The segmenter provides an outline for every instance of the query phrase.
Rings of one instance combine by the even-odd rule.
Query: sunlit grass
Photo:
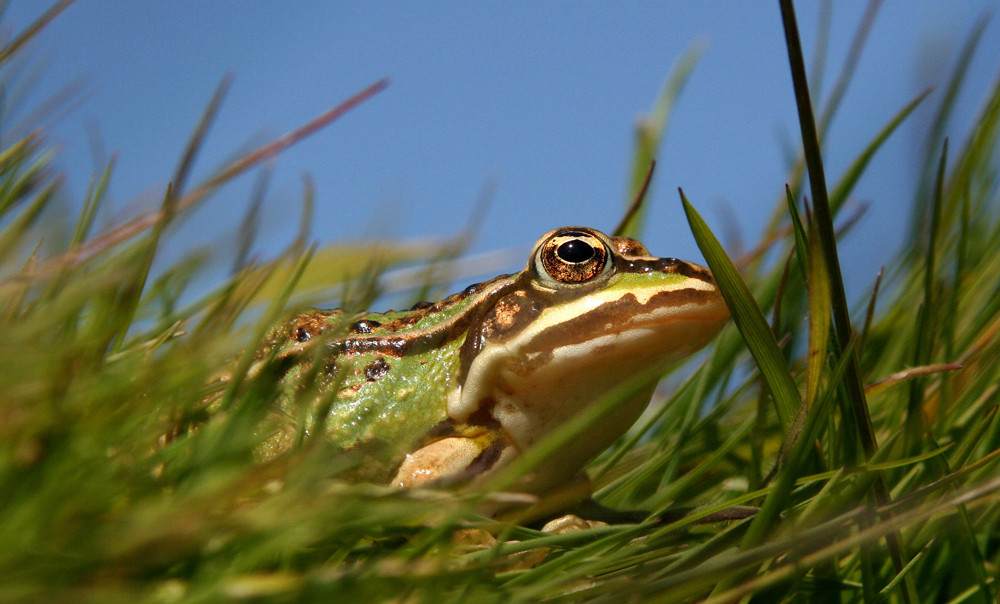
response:
[[[204,114],[157,210],[101,232],[93,225],[114,166],[97,175],[70,233],[52,228],[59,184],[50,149],[36,133],[4,141],[0,150],[0,579],[0,601],[192,602],[197,601],[682,601],[996,602],[1000,565],[1000,424],[997,420],[1000,347],[1000,209],[997,188],[1000,81],[989,91],[968,139],[944,141],[942,132],[982,28],[974,30],[946,89],[897,109],[844,174],[813,178],[807,195],[802,174],[819,170],[819,148],[806,132],[803,160],[793,167],[757,254],[731,260],[698,214],[699,199],[678,201],[735,317],[704,357],[631,432],[590,466],[598,501],[620,509],[653,511],[649,520],[554,535],[477,515],[482,492],[401,491],[340,480],[353,461],[321,439],[306,439],[293,452],[262,463],[256,453],[278,389],[274,373],[254,367],[259,342],[313,287],[339,287],[346,303],[363,307],[378,293],[377,270],[416,258],[431,261],[462,246],[391,243],[311,249],[301,233],[277,259],[254,262],[248,236],[226,281],[196,297],[188,286],[205,264],[195,253],[159,273],[150,270],[167,228],[183,229],[187,213],[220,187],[382,89],[379,82],[294,132],[239,158],[204,183],[187,185],[190,161],[225,93],[223,84]],[[884,141],[921,103],[938,103],[912,215],[913,236],[865,300],[841,300],[834,235],[845,221],[844,202]],[[614,409],[608,398],[524,457],[520,470],[545,461],[545,447],[564,447],[580,429]],[[652,112],[659,127],[693,63],[684,60]],[[632,174],[644,177],[660,134],[642,132]],[[817,111],[820,135],[842,96],[835,94]],[[15,36],[0,58],[8,61],[27,38]],[[303,224],[311,211],[311,190],[304,184]],[[241,232],[253,233],[251,211]],[[750,518],[732,511],[757,508]]]

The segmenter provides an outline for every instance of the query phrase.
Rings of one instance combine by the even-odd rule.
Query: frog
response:
[[[570,226],[548,231],[535,242],[523,270],[475,284],[435,302],[419,302],[403,311],[349,313],[341,309],[308,311],[295,316],[268,335],[257,362],[282,365],[276,416],[260,453],[265,459],[281,455],[306,438],[322,437],[340,451],[358,454],[354,478],[406,488],[482,483],[493,476],[568,421],[640,376],[612,411],[521,479],[516,490],[541,497],[578,480],[586,464],[620,438],[646,409],[665,370],[704,347],[728,320],[730,313],[708,268],[671,257],[656,257],[636,238],[606,235],[594,228]]]

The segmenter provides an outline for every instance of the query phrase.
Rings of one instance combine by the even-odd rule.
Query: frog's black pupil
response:
[[[569,263],[575,264],[585,262],[594,257],[595,251],[593,247],[587,243],[579,239],[574,239],[561,244],[557,249],[557,254],[559,258]]]

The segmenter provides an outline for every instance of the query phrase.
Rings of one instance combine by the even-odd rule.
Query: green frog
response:
[[[361,478],[406,487],[464,483],[492,475],[578,413],[635,376],[649,376],[635,394],[620,402],[614,413],[554,455],[517,486],[525,492],[543,495],[578,478],[585,464],[621,436],[644,411],[665,368],[705,346],[730,316],[708,269],[673,258],[652,257],[644,245],[633,238],[611,237],[588,227],[564,227],[546,233],[535,243],[524,270],[470,286],[439,301],[418,303],[408,310],[348,315],[339,310],[302,313],[270,335],[260,357],[262,363],[284,363],[279,418],[262,452],[267,458],[285,451],[298,440],[321,432],[340,449],[363,454],[357,470]]]

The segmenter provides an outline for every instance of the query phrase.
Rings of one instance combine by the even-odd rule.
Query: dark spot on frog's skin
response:
[[[498,420],[493,416],[492,411],[495,406],[495,401],[491,398],[486,398],[480,401],[479,408],[470,415],[466,423],[473,426],[480,426],[494,431],[498,431],[502,428]]]
[[[282,347],[290,341],[301,343],[307,342],[323,332],[329,325],[330,318],[340,315],[339,309],[331,311],[317,311],[301,314],[295,317],[279,329],[274,330],[268,337],[258,353],[258,359],[264,358],[269,350],[273,350],[276,347]]]
[[[619,256],[617,262],[620,271],[634,273],[650,273],[657,272],[667,274],[678,274],[688,278],[714,284],[714,279],[708,270],[699,266],[673,258],[634,258]]]
[[[337,360],[335,356],[329,356],[323,363],[322,376],[327,379],[331,379],[335,377],[338,367]]]
[[[490,470],[500,458],[504,450],[507,446],[507,442],[501,438],[497,438],[481,451],[465,469],[462,473],[463,478],[471,478]]]
[[[471,330],[459,353],[460,363],[460,380],[464,380],[474,358],[488,341],[502,342],[506,338],[521,331],[527,325],[538,317],[542,310],[542,305],[533,297],[522,291],[517,291],[500,298],[484,315],[475,329]]]
[[[379,357],[373,361],[364,370],[367,381],[374,382],[388,373],[390,369],[390,365],[386,361],[384,357]]]
[[[641,256],[645,257],[651,255],[645,245],[635,239],[627,237],[613,237],[613,241],[619,253],[625,256]]]
[[[424,301],[420,301],[413,304],[410,308],[410,310],[423,310],[431,307],[434,305],[432,302]]]
[[[448,418],[439,422],[429,430],[426,437],[429,441],[456,435],[455,422],[452,418]]]
[[[366,320],[360,320],[354,323],[350,326],[350,330],[354,333],[361,334],[366,334],[371,333],[382,324],[373,320],[364,319]]]
[[[492,432],[500,432],[502,426],[492,415],[491,411],[494,405],[494,401],[488,398],[481,401],[480,406],[463,424],[466,428],[464,432],[460,430],[455,420],[449,417],[439,422],[426,433],[423,442],[432,442],[440,439],[468,434],[468,428],[472,427],[474,433],[479,434],[483,428]]]

